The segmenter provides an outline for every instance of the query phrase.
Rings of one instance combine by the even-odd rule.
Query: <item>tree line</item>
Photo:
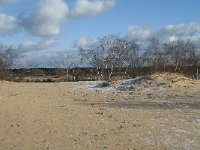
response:
[[[79,48],[79,53],[81,57],[81,60],[87,63],[92,67],[98,68],[102,77],[104,73],[109,67],[109,78],[115,73],[116,68],[125,68],[125,73],[131,70],[138,70],[138,68],[142,68],[146,67],[151,68],[150,71],[153,72],[160,71],[164,71],[183,72],[187,68],[193,68],[196,72],[195,76],[198,77],[199,75],[200,58],[200,54],[197,49],[197,47],[189,36],[187,40],[178,39],[171,41],[165,42],[161,42],[158,38],[154,37],[150,38],[145,46],[140,42],[136,40],[132,41],[122,38],[116,35],[108,35],[98,40],[97,45],[92,48]]]
[[[182,73],[183,72],[187,73],[191,76],[192,74],[195,78],[199,78],[200,58],[200,53],[198,50],[198,48],[192,40],[191,36],[184,40],[182,39],[177,39],[172,41],[164,42],[160,41],[159,38],[155,37],[150,38],[144,45],[138,40],[130,40],[120,37],[116,35],[109,35],[102,38],[99,38],[95,46],[91,48],[79,48],[80,62],[89,68],[89,72],[92,76],[96,75],[100,79],[110,79],[115,76],[133,77],[135,75],[148,74],[160,71],[169,71]],[[10,46],[6,46],[0,43],[0,79],[6,79],[11,77],[10,70],[16,63],[18,57],[14,48]],[[61,61],[64,66],[66,65],[64,62],[68,64],[73,64],[73,67],[68,66],[67,71],[64,67],[64,74],[66,75],[70,74],[69,69],[70,67],[73,71],[73,68],[80,68],[80,67],[69,61],[74,59],[71,57],[67,57],[65,61],[63,58],[56,58]],[[76,71],[71,72],[77,75],[76,79],[80,74],[84,74]],[[58,72],[62,72],[61,68]],[[78,61],[76,64],[80,64]]]

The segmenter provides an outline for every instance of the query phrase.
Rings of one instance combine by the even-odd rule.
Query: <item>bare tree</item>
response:
[[[191,39],[191,35],[187,40],[178,40],[172,41],[165,43],[161,43],[157,37],[153,37],[149,40],[149,44],[145,51],[141,56],[140,48],[141,50],[141,44],[137,44],[140,42],[134,41],[128,41],[115,35],[110,35],[99,39],[96,46],[92,48],[88,49],[83,48],[79,49],[79,53],[81,57],[81,59],[89,63],[93,67],[97,68],[98,75],[102,78],[104,74],[104,70],[109,70],[109,79],[116,73],[115,70],[119,68],[126,68],[126,73],[130,67],[131,72],[129,72],[129,76],[137,72],[133,71],[141,66],[145,66],[151,68],[150,72],[159,71],[165,71],[168,66],[170,70],[172,66],[175,72],[179,71],[183,72],[186,67],[197,67],[197,71],[198,73],[199,62],[199,58],[196,52],[196,47],[194,43]]]
[[[150,44],[148,46],[146,49],[145,53],[143,55],[143,64],[144,62],[145,66],[148,66],[154,69],[154,71],[157,71],[163,69],[165,70],[166,62],[166,58],[163,51],[162,46],[160,43],[159,39],[155,37],[153,37],[149,39]]]
[[[80,57],[81,55],[82,60],[86,60],[91,66],[96,68],[100,70],[99,76],[103,76],[103,70],[106,69],[110,69],[109,75],[109,79],[114,73],[115,68],[130,67],[136,67],[138,66],[139,58],[139,51],[140,45],[133,41],[130,42],[115,35],[108,35],[98,40],[98,43],[96,47],[89,49],[82,49],[84,48],[79,49]]]
[[[10,70],[13,66],[17,57],[17,55],[14,48],[10,46],[6,46],[2,44],[0,44],[0,79],[9,79],[10,77],[9,70],[10,72],[9,68]]]
[[[113,68],[118,67],[121,65],[121,59],[119,58],[120,54],[118,42],[120,40],[118,36],[112,35],[108,35],[110,36],[103,37],[103,38],[98,40],[98,44],[94,48],[86,49],[81,48],[79,49],[79,53],[81,57],[82,61],[85,61],[89,63],[89,65],[95,68],[97,68],[97,73],[100,79],[104,78],[104,71],[102,70],[110,68],[113,70]],[[111,73],[112,75],[112,70]]]
[[[175,66],[175,72],[185,66],[191,66],[195,64],[196,62],[196,52],[194,44],[191,40],[184,41],[182,40],[175,40],[177,41],[167,42],[169,43],[164,43],[165,53],[170,59],[170,63]]]
[[[75,68],[79,66],[79,64],[76,60],[73,55],[67,54],[60,54],[56,59],[55,64],[56,62],[57,74],[57,75],[61,76],[63,79],[61,80],[67,81],[72,80],[76,80],[77,76],[78,75],[75,75],[74,67]],[[74,77],[71,77],[70,73],[70,69],[72,69],[72,76]]]
[[[136,42],[138,41],[129,41],[131,42],[127,42],[125,45],[123,57],[124,61],[129,68],[135,68],[139,67],[140,63],[140,55],[139,53],[141,45]]]
[[[17,57],[17,55],[14,48],[10,46],[7,46],[0,44],[0,57],[3,62],[4,62],[5,66],[5,68],[9,68],[13,66],[15,61]]]
[[[199,75],[200,63],[200,53],[198,53],[197,56],[197,72],[196,70],[197,81],[199,79]]]

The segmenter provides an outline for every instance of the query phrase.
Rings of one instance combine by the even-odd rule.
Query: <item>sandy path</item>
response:
[[[34,150],[50,149],[54,150],[75,149],[190,149],[200,149],[200,105],[197,99],[190,99],[187,103],[180,97],[182,103],[174,103],[172,107],[161,105],[154,102],[148,102],[141,97],[124,94],[118,94],[104,93],[99,91],[76,88],[77,83],[54,83],[50,84],[38,83],[0,83],[0,149],[5,150],[10,149],[19,150],[36,149]]]

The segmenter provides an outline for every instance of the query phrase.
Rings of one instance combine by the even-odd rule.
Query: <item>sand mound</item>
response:
[[[8,84],[11,83],[10,81],[0,80],[0,83]]]
[[[118,84],[115,85],[116,89],[121,91],[125,91],[129,90],[129,91],[134,89],[135,86],[138,86],[145,82],[149,81],[150,79],[151,81],[151,78],[147,76],[143,76],[141,77],[137,77],[133,79],[123,80],[121,81],[120,85]]]
[[[151,75],[151,77],[152,79],[166,84],[167,83],[174,83],[179,82],[190,81],[192,80],[188,78],[181,74],[173,73],[158,73]]]
[[[161,83],[164,86],[170,88],[174,87],[174,88],[178,87],[176,88],[184,88],[188,87],[186,88],[192,87],[198,84],[199,82],[189,78],[181,74],[173,73],[162,73],[158,74],[159,73],[151,75],[151,78],[156,81]]]
[[[101,81],[80,82],[83,87],[96,90],[100,90],[104,92],[115,92],[113,93],[130,92],[135,94],[148,95],[165,95],[169,93],[169,91],[180,90],[185,90],[185,89],[193,87],[195,83],[195,81],[184,76],[184,75],[173,73],[155,73],[155,74],[148,76],[142,76],[131,79],[120,80],[116,80],[111,82]]]
[[[118,91],[127,91],[134,92],[135,94],[139,93],[140,94],[163,95],[167,94],[169,90],[180,89],[180,88],[185,89],[186,87],[188,88],[195,84],[195,81],[184,76],[185,75],[174,73],[156,73],[154,74],[149,76],[145,76],[137,77],[133,79],[124,80],[118,81],[113,81],[110,85],[110,86],[115,88]]]

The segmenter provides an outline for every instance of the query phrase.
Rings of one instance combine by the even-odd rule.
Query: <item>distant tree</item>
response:
[[[130,68],[135,68],[139,67],[141,62],[140,61],[140,52],[141,44],[140,44],[136,41],[129,41],[131,42],[127,42],[127,43],[124,54],[124,60],[126,64],[126,66],[128,66]]]
[[[113,72],[116,68],[127,67],[134,67],[138,66],[139,58],[139,52],[140,45],[135,42],[132,41],[130,42],[118,36],[114,35],[108,35],[98,40],[97,45],[97,46],[93,48],[87,49],[80,48],[79,51],[80,57],[81,55],[82,60],[86,60],[91,66],[101,70],[101,76],[103,75],[102,70],[107,69],[111,69],[109,76],[112,76]]]
[[[169,57],[169,60],[171,64],[175,66],[175,70],[174,71],[180,70],[182,67],[187,66],[194,66],[197,62],[196,55],[196,51],[194,43],[190,40],[189,39],[185,41],[183,40],[178,40],[166,43],[164,43],[165,54]]]
[[[200,63],[200,53],[198,53],[197,56],[197,72],[196,70],[197,81],[199,79],[199,75]]]
[[[154,37],[153,37],[149,39],[149,45],[147,47],[145,52],[144,53],[142,59],[143,57],[143,63],[146,65],[144,66],[148,66],[152,68],[156,71],[161,70],[165,70],[166,62],[167,62],[167,58],[164,53],[162,46],[162,45],[159,40],[158,38]]]
[[[17,57],[17,56],[16,52],[14,48],[10,46],[7,46],[0,44],[0,58],[3,63],[4,63],[4,67],[6,68],[10,68],[13,67],[14,64]]]
[[[10,46],[6,46],[2,44],[0,44],[0,79],[8,79],[10,77],[9,73],[9,69],[11,69],[15,63],[17,56],[17,55],[14,48]]]
[[[97,68],[99,76],[103,77],[103,73],[105,70],[109,70],[109,78],[114,75],[117,68],[126,68],[126,73],[130,68],[129,76],[134,75],[139,67],[140,66],[150,67],[151,69],[149,73],[153,71],[166,71],[167,65],[169,68],[173,67],[175,72],[179,71],[183,71],[185,67],[193,67],[193,68],[197,67],[197,73],[199,66],[200,56],[198,56],[196,51],[196,47],[194,43],[191,39],[193,32],[191,32],[189,38],[185,40],[181,40],[179,39],[174,41],[170,41],[165,43],[161,43],[157,37],[153,37],[149,39],[149,44],[145,50],[145,51],[142,55],[140,51],[142,45],[135,41],[129,41],[119,37],[115,35],[109,35],[102,38],[97,41],[97,45],[92,48],[80,48],[79,53],[83,61],[88,62],[91,67]]]
[[[79,74],[75,73],[74,68],[77,68],[79,66],[79,62],[77,62],[77,61],[74,57],[73,55],[67,54],[60,54],[56,59],[55,61],[57,70],[57,75],[62,77],[64,81],[72,80],[76,80],[77,76],[81,76]],[[72,74],[70,74],[70,69],[72,69]],[[72,76],[74,77],[71,77]],[[74,79],[71,79],[72,78]]]

